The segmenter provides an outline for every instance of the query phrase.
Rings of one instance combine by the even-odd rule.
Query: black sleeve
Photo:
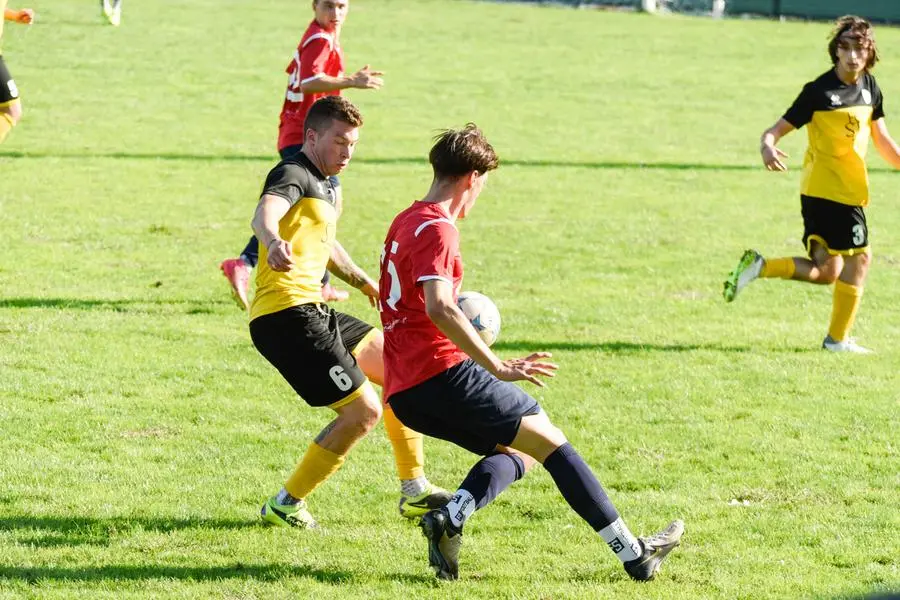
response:
[[[791,106],[782,117],[793,126],[798,129],[810,122],[814,111],[812,83],[807,83]]]
[[[292,206],[305,195],[309,182],[309,176],[308,171],[298,164],[287,162],[281,162],[267,176],[261,195],[269,194],[281,197],[287,200]]]
[[[883,98],[882,91],[873,77],[871,86],[873,110],[871,120],[874,121],[885,117],[883,106]]]

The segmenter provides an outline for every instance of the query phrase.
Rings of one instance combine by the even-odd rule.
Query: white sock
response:
[[[282,488],[276,496],[276,502],[280,505],[284,506],[287,505],[295,505],[299,503],[300,499],[295,498],[289,494],[285,488]]]
[[[413,479],[405,479],[401,480],[401,491],[403,495],[411,497],[418,496],[425,492],[428,486],[428,479],[424,476],[420,476]]]
[[[623,563],[640,557],[642,553],[642,548],[640,542],[632,534],[621,518],[618,519],[598,532],[602,538],[616,555]]]
[[[466,520],[475,512],[476,504],[473,495],[464,489],[459,489],[454,495],[450,502],[446,505],[452,524],[459,529],[461,529]]]

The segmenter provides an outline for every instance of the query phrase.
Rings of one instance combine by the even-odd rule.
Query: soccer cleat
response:
[[[121,1],[117,1],[113,4],[110,0],[101,0],[101,5],[102,13],[113,26],[118,26],[121,21]]]
[[[260,516],[263,522],[269,524],[279,526],[288,526],[307,529],[313,529],[319,526],[308,510],[305,501],[301,500],[296,504],[281,505],[277,503],[275,495],[265,502],[260,511]]]
[[[244,262],[241,258],[231,258],[223,261],[220,265],[221,270],[231,286],[232,290],[232,294],[236,302],[245,310],[249,310],[249,301],[248,296],[251,267]]]
[[[755,250],[750,249],[745,251],[740,260],[737,266],[728,276],[724,284],[723,296],[726,302],[732,302],[741,290],[742,290],[753,281],[758,278],[765,262],[764,258]]]
[[[452,498],[452,494],[445,490],[432,484],[429,482],[425,491],[421,494],[417,496],[408,496],[402,493],[399,503],[399,511],[400,515],[406,518],[411,519],[423,516],[430,511],[444,507]]]
[[[830,335],[826,335],[822,343],[822,348],[834,352],[843,352],[859,354],[869,354],[874,353],[872,350],[858,345],[853,338],[848,338],[847,340],[839,341],[834,340]]]
[[[642,556],[638,558],[624,563],[624,567],[629,576],[638,581],[649,581],[659,572],[661,564],[668,554],[679,544],[684,532],[684,523],[680,520],[675,520],[667,528],[652,537],[639,539],[643,550]]]
[[[329,283],[325,283],[322,287],[322,295],[324,301],[329,302],[345,301],[349,299],[350,295],[347,291],[337,289]]]
[[[419,525],[428,541],[429,551],[429,563],[438,578],[446,580],[458,580],[458,557],[460,548],[462,544],[462,531],[455,529],[451,522],[449,514],[445,508],[427,512],[421,519]]]

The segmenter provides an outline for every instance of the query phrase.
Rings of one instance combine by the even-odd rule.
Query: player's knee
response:
[[[22,117],[23,111],[22,112],[21,102],[15,101],[0,110],[8,116],[11,124],[14,126]]]
[[[370,388],[369,392],[364,393],[360,400],[362,401],[355,412],[355,421],[360,430],[364,433],[368,433],[376,426],[382,415],[382,406],[376,394]]]
[[[819,266],[820,276],[820,282],[828,284],[833,284],[839,277],[843,267],[842,261],[836,260],[831,260],[824,263]]]

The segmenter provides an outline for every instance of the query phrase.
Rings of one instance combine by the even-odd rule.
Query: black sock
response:
[[[550,474],[565,499],[575,512],[585,520],[595,531],[599,531],[618,519],[619,514],[592,471],[568,441],[548,456],[543,465]]]
[[[521,458],[512,454],[496,453],[485,457],[474,465],[447,507],[454,527],[461,528],[466,519],[476,510],[482,508],[488,504],[507,487],[522,477],[525,472],[525,466]]]

